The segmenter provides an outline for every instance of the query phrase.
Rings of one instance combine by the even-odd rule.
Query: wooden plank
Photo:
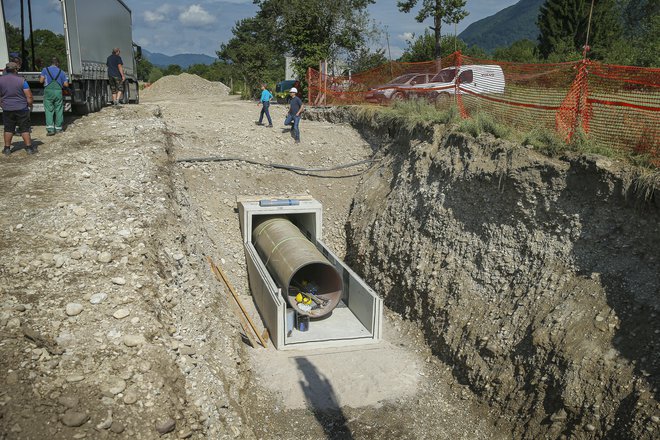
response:
[[[252,348],[256,348],[257,344],[244,317],[240,312],[235,302],[232,301],[233,305],[232,310],[238,319],[242,329]],[[217,269],[214,264],[210,260],[211,269],[214,275],[218,281],[221,281],[221,277]],[[224,289],[227,293],[229,297],[228,289]]]
[[[267,342],[263,338],[256,326],[249,315],[245,309],[233,287],[220,267],[216,266],[211,258],[212,257],[207,256],[207,259],[212,268],[215,268],[215,271],[217,271],[226,285],[230,291],[241,310],[261,344],[264,348],[267,347]]]

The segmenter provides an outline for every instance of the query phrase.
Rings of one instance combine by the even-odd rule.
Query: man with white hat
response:
[[[33,96],[28,84],[23,77],[18,75],[19,65],[13,61],[6,64],[4,75],[0,76],[0,105],[3,111],[4,137],[4,145],[3,154],[8,155],[11,153],[11,143],[15,130],[17,126],[25,144],[25,148],[28,154],[33,154],[38,152],[36,146],[32,146],[32,140],[30,134],[30,111],[33,105]]]
[[[299,125],[301,116],[300,116],[304,109],[304,105],[301,99],[297,96],[298,90],[294,87],[292,87],[289,92],[291,97],[289,104],[289,111],[284,123],[285,126],[293,123],[292,134],[294,138],[296,143],[300,143],[300,136]]]

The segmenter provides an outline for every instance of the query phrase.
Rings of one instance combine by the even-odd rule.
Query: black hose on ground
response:
[[[372,164],[377,161],[373,159],[366,159],[358,161],[325,168],[309,168],[291,165],[283,164],[262,162],[250,159],[238,157],[233,157],[211,156],[212,157],[186,158],[178,159],[174,162],[181,163],[216,162],[223,162],[236,161],[271,168],[288,170],[305,176],[329,178],[344,178],[357,176],[364,173],[366,169],[355,174],[340,176],[332,176],[309,174],[311,173],[326,172],[349,168],[365,164]]]

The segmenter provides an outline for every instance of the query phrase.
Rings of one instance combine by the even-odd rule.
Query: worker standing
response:
[[[298,90],[294,87],[292,87],[289,92],[291,97],[289,104],[289,111],[284,123],[284,125],[292,124],[292,134],[295,140],[295,143],[300,143],[300,133],[299,126],[302,113],[304,109],[304,105],[301,99],[297,96]]]
[[[112,94],[112,101],[113,105],[118,105],[122,98],[123,85],[125,81],[125,75],[123,67],[123,61],[120,55],[120,48],[113,48],[112,53],[107,59],[107,69],[110,87]]]
[[[258,106],[261,105],[262,107],[257,125],[263,125],[263,118],[265,113],[269,124],[268,127],[271,128],[273,127],[271,117],[269,111],[270,102],[273,97],[272,93],[267,89],[267,85],[262,82],[261,87],[262,92]]]
[[[40,83],[45,84],[44,93],[44,106],[47,132],[47,136],[51,136],[62,132],[64,116],[64,103],[62,90],[69,86],[69,80],[65,72],[60,69],[58,58],[53,57],[50,66],[43,69],[40,76]]]
[[[4,145],[3,154],[8,155],[11,153],[11,142],[17,126],[25,144],[25,148],[28,154],[33,154],[38,152],[37,147],[32,145],[30,130],[31,123],[30,118],[30,111],[33,105],[33,95],[26,80],[17,74],[19,67],[15,62],[10,62],[6,64],[4,75],[0,76],[0,104],[3,110],[4,138]]]

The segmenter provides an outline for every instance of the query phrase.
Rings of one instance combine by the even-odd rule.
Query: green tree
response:
[[[205,79],[208,75],[210,68],[208,65],[204,64],[195,64],[190,66],[189,66],[187,70],[186,71],[190,74],[197,75]]]
[[[660,3],[656,0],[621,0],[621,11],[623,27],[622,35],[614,44],[605,59],[608,63],[654,67],[660,66]]]
[[[523,39],[512,43],[509,47],[502,47],[494,49],[493,59],[502,61],[528,63],[535,63],[539,61],[537,45],[532,41],[528,39]]]
[[[416,17],[416,19],[420,24],[429,18],[433,18],[433,25],[429,28],[434,31],[434,58],[440,58],[442,52],[441,43],[442,37],[441,30],[442,22],[447,24],[458,23],[469,14],[465,9],[466,0],[422,0],[420,8]],[[397,5],[400,11],[408,13],[420,2],[417,0],[406,0],[404,1],[398,1]]]
[[[541,7],[538,19],[539,33],[539,49],[542,56],[547,59],[553,53],[571,52],[574,51],[581,52],[586,41],[591,3],[589,0],[546,0]],[[596,59],[603,59],[614,42],[619,38],[621,31],[620,9],[617,7],[616,0],[601,0],[596,2],[593,11],[589,36],[590,56]]]
[[[174,64],[170,64],[164,71],[163,69],[163,74],[164,76],[171,75],[177,75],[182,74],[183,70],[180,65]]]
[[[431,61],[436,59],[435,52],[435,37],[427,29],[423,34],[407,42],[408,46],[405,50],[399,61],[404,62],[416,62]],[[447,35],[442,37],[440,42],[441,52],[441,56],[447,56],[456,51],[460,51],[464,55],[480,58],[482,58],[486,55],[484,50],[475,45],[469,47],[462,39]]]
[[[263,11],[259,11],[255,17],[240,20],[232,29],[233,37],[228,43],[222,45],[217,54],[221,64],[215,66],[215,70],[222,69],[226,72],[231,69],[234,75],[250,88],[251,92],[256,93],[260,82],[275,82],[284,77],[284,50],[278,39],[274,37],[277,31],[274,25],[274,21]],[[231,64],[232,68],[228,68]]]
[[[34,59],[36,66],[32,66],[35,71],[47,66],[51,64],[51,58],[57,57],[64,69],[67,63],[65,39],[63,35],[58,34],[46,29],[35,29],[33,33],[35,51],[35,55]],[[27,39],[26,46],[30,52],[29,59],[32,60],[31,51],[31,42],[29,38]]]
[[[150,61],[145,58],[141,58],[137,63],[137,75],[139,80],[144,81],[148,81],[151,73],[154,66]]]
[[[163,72],[160,68],[156,67],[154,67],[151,71],[148,80],[149,83],[153,83],[157,81],[161,78],[163,77]]]
[[[308,67],[316,67],[321,60],[337,61],[348,58],[348,54],[361,48],[374,32],[368,19],[367,6],[376,0],[370,0],[254,0],[261,7],[260,12],[264,14],[274,23],[279,25],[273,34],[273,38],[278,39],[285,51],[292,54],[296,61],[294,63],[298,77],[304,78]]]
[[[351,71],[355,73],[366,71],[377,67],[387,63],[388,61],[384,54],[384,49],[380,49],[373,52],[364,46],[349,56],[348,65]]]

